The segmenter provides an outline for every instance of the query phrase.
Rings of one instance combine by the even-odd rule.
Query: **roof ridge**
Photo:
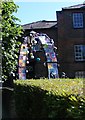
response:
[[[24,24],[21,26],[26,25],[27,25],[39,22],[41,21],[34,21],[36,22],[26,23],[28,24]]]
[[[22,25],[23,28],[26,29],[32,29],[30,28],[34,29],[38,29],[49,28],[55,27],[57,24],[57,20],[55,21],[45,21],[41,20],[43,21],[38,21],[27,24]]]
[[[39,21],[33,22],[26,24],[21,25],[23,26],[33,24],[41,22],[57,22],[57,20],[53,21],[41,20]]]
[[[64,9],[74,9],[81,8],[85,6],[85,3],[81,3],[83,4],[71,5],[72,6],[61,8]]]

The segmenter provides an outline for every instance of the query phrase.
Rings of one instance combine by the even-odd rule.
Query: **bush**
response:
[[[21,118],[51,118],[66,119],[68,118],[74,120],[72,119],[80,120],[84,120],[85,118],[85,98],[83,94],[83,80],[77,79],[67,79],[45,80],[39,79],[41,80],[24,80],[26,81],[20,80],[14,81],[14,85],[15,101],[17,115]]]

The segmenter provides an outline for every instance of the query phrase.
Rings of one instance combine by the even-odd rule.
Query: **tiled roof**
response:
[[[80,4],[72,6],[62,8],[63,10],[66,9],[78,9],[85,8],[85,2],[84,4]]]
[[[43,21],[39,21],[27,24],[21,26],[26,30],[27,29],[41,29],[48,28],[57,27],[57,21],[49,21],[41,20]]]

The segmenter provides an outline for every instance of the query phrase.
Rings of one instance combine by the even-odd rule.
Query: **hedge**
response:
[[[85,97],[83,93],[83,79],[54,79],[49,80],[45,79],[40,79],[38,80],[18,80],[14,81],[14,90],[15,100],[16,112],[20,119],[21,118],[38,118],[36,119],[45,118],[58,118],[58,120],[62,119],[68,119],[68,118],[72,120],[84,120],[85,118]]]

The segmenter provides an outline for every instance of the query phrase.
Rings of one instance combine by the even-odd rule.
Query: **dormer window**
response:
[[[73,13],[73,27],[76,28],[83,28],[83,13]]]

